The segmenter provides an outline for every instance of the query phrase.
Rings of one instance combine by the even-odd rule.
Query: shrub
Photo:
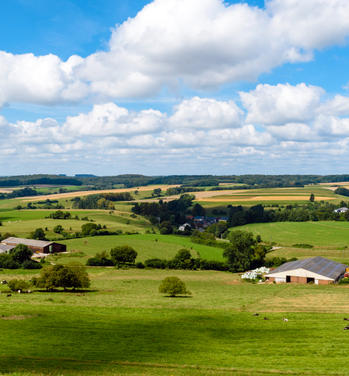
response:
[[[8,282],[8,287],[9,287],[11,291],[18,291],[18,290],[22,291],[26,291],[29,289],[30,285],[31,284],[27,281],[20,279],[13,279],[9,281]]]
[[[313,245],[304,243],[296,243],[298,244],[293,244],[292,247],[301,248],[310,249],[314,247]]]
[[[108,258],[107,252],[103,252],[101,253],[97,253],[95,257],[89,258],[87,261],[87,265],[90,266],[113,266],[114,264],[112,260]]]
[[[178,295],[191,295],[190,291],[187,290],[184,282],[182,281],[177,277],[166,277],[161,283],[159,287],[159,292],[164,294],[168,294],[170,297],[174,297]]]
[[[199,264],[200,269],[205,270],[211,270],[224,271],[228,271],[229,269],[228,265],[224,262],[211,260],[200,260],[200,266]]]
[[[138,262],[135,264],[136,268],[143,269],[145,268],[145,266],[142,262]]]
[[[11,255],[9,254],[3,253],[5,254],[0,254],[0,267],[6,269],[16,269],[20,268],[20,264],[14,260],[13,259]]]
[[[349,284],[349,277],[344,277],[346,278],[342,278],[339,282],[339,284]]]
[[[145,260],[145,267],[149,268],[164,269],[167,267],[168,263],[168,261],[163,259],[153,258],[154,259],[149,259]]]
[[[40,269],[42,268],[42,264],[33,260],[27,260],[23,262],[21,266],[24,269]]]

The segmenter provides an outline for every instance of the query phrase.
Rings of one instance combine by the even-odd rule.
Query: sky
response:
[[[150,175],[195,174],[229,175],[234,174],[334,174],[349,173],[349,2],[345,0],[230,0],[120,0],[1,0],[0,8],[0,176],[41,173],[113,175],[131,173]]]

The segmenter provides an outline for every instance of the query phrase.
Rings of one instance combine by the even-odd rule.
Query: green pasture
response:
[[[305,243],[324,248],[331,249],[342,249],[345,247],[349,247],[349,222],[335,221],[320,221],[316,222],[284,222],[264,223],[250,224],[243,226],[235,227],[231,230],[241,230],[250,231],[261,236],[264,241],[274,242],[278,245],[285,246],[291,246],[294,244]]]
[[[192,251],[193,256],[209,260],[216,260],[223,261],[223,249],[194,243],[188,237],[172,235],[148,234],[138,234],[136,235],[118,235],[89,237],[62,241],[72,253],[64,254],[58,254],[52,257],[56,262],[65,263],[70,262],[74,259],[80,262],[85,263],[88,258],[95,255],[97,252],[108,251],[112,248],[121,245],[128,245],[134,248],[138,252],[137,261],[143,261],[150,258],[156,258],[169,259],[174,257],[178,250],[185,248]],[[80,256],[82,251],[84,255]]]
[[[14,294],[7,298],[6,286],[0,286],[0,327],[2,342],[0,349],[0,374],[35,375],[242,375],[343,375],[347,373],[347,349],[349,345],[349,337],[343,319],[349,308],[347,287],[335,286],[255,284],[240,282],[238,275],[222,272],[200,271],[120,270],[112,268],[89,268],[92,281],[90,292],[35,292],[31,294]],[[185,282],[193,296],[186,298],[169,298],[157,293],[162,278],[175,274]],[[14,278],[16,273],[1,272],[1,279]],[[34,271],[18,275],[30,279]],[[288,318],[288,322],[283,321],[284,316]]]
[[[130,213],[115,211],[110,212],[101,210],[68,210],[73,217],[78,216],[81,220],[72,219],[62,220],[46,218],[51,213],[56,210],[12,210],[0,212],[0,220],[3,224],[0,227],[0,233],[13,233],[19,236],[29,236],[32,231],[39,227],[48,228],[47,235],[48,238],[56,238],[60,235],[53,233],[53,228],[60,223],[67,232],[73,232],[80,231],[83,224],[89,222],[80,218],[86,217],[98,224],[105,225],[109,230],[113,231],[118,230],[134,232],[143,232],[147,229],[151,228],[149,222],[142,217],[137,216],[136,218],[131,217]]]

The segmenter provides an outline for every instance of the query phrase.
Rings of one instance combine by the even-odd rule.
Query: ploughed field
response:
[[[349,310],[348,287],[338,286],[254,284],[241,282],[238,275],[225,272],[199,271],[122,270],[97,267],[88,269],[92,280],[90,291],[78,292],[35,292],[31,294],[13,294],[7,298],[6,286],[1,286],[0,303],[1,314],[0,325],[2,344],[0,348],[0,374],[31,375],[253,375],[342,375],[347,373],[347,349],[349,345],[349,333],[343,329],[347,322],[343,320]],[[181,278],[192,293],[192,298],[168,298],[158,293],[158,287],[162,279],[170,275],[175,275]],[[30,278],[36,273],[32,271],[1,271],[1,279],[9,279],[15,277]]]

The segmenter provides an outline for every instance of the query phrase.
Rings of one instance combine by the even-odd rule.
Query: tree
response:
[[[161,283],[159,287],[159,292],[164,294],[168,294],[170,297],[174,297],[178,295],[191,295],[191,292],[187,290],[187,289],[184,282],[182,281],[177,277],[166,277]]]
[[[162,223],[161,221],[159,228],[160,226],[160,232],[162,235],[171,234],[173,233],[173,229],[170,221],[163,221]]]
[[[110,255],[111,253],[111,258],[115,265],[120,266],[124,264],[134,264],[137,256],[137,252],[131,247],[127,245],[123,245],[125,246],[118,246],[112,249],[111,248]]]
[[[226,259],[231,271],[235,272],[239,272],[248,270],[252,268],[258,267],[263,265],[266,254],[268,249],[254,238],[252,233],[238,230],[240,231],[233,231],[229,236],[230,243],[229,244],[224,251],[223,255]]]
[[[33,251],[29,249],[26,245],[20,244],[8,252],[12,257],[13,260],[18,263],[21,264],[26,261],[31,260],[32,254],[33,256]]]
[[[47,240],[45,236],[45,233],[43,229],[42,228],[38,228],[31,233],[31,237],[32,239],[41,240]]]
[[[57,225],[53,228],[53,232],[59,234],[61,234],[64,230],[63,226],[61,225]]]
[[[157,188],[153,190],[152,195],[153,197],[157,197],[161,195],[162,190],[161,188]]]
[[[199,216],[205,216],[205,210],[200,204],[196,203],[193,207],[192,210],[192,214],[194,217]]]
[[[315,200],[315,196],[312,192],[309,199],[310,202],[314,202]]]
[[[190,251],[185,249],[180,249],[177,253],[171,262],[172,263],[174,268],[177,269],[192,269],[195,261],[192,257]]]
[[[114,262],[108,258],[108,255],[106,251],[102,251],[104,252],[98,253],[93,257],[88,259],[87,261],[87,265],[90,266],[113,266],[114,264]]]
[[[85,268],[80,265],[74,265],[66,266],[57,264],[59,265],[51,265],[43,269],[42,270],[39,277],[31,279],[34,286],[40,288],[44,288],[47,290],[52,290],[56,288],[63,287],[64,289],[69,288],[88,288],[90,284],[89,278]]]
[[[91,235],[92,236],[96,235],[98,229],[100,229],[100,225],[98,225],[94,223],[86,223],[81,226],[81,232],[83,236],[87,236]]]

